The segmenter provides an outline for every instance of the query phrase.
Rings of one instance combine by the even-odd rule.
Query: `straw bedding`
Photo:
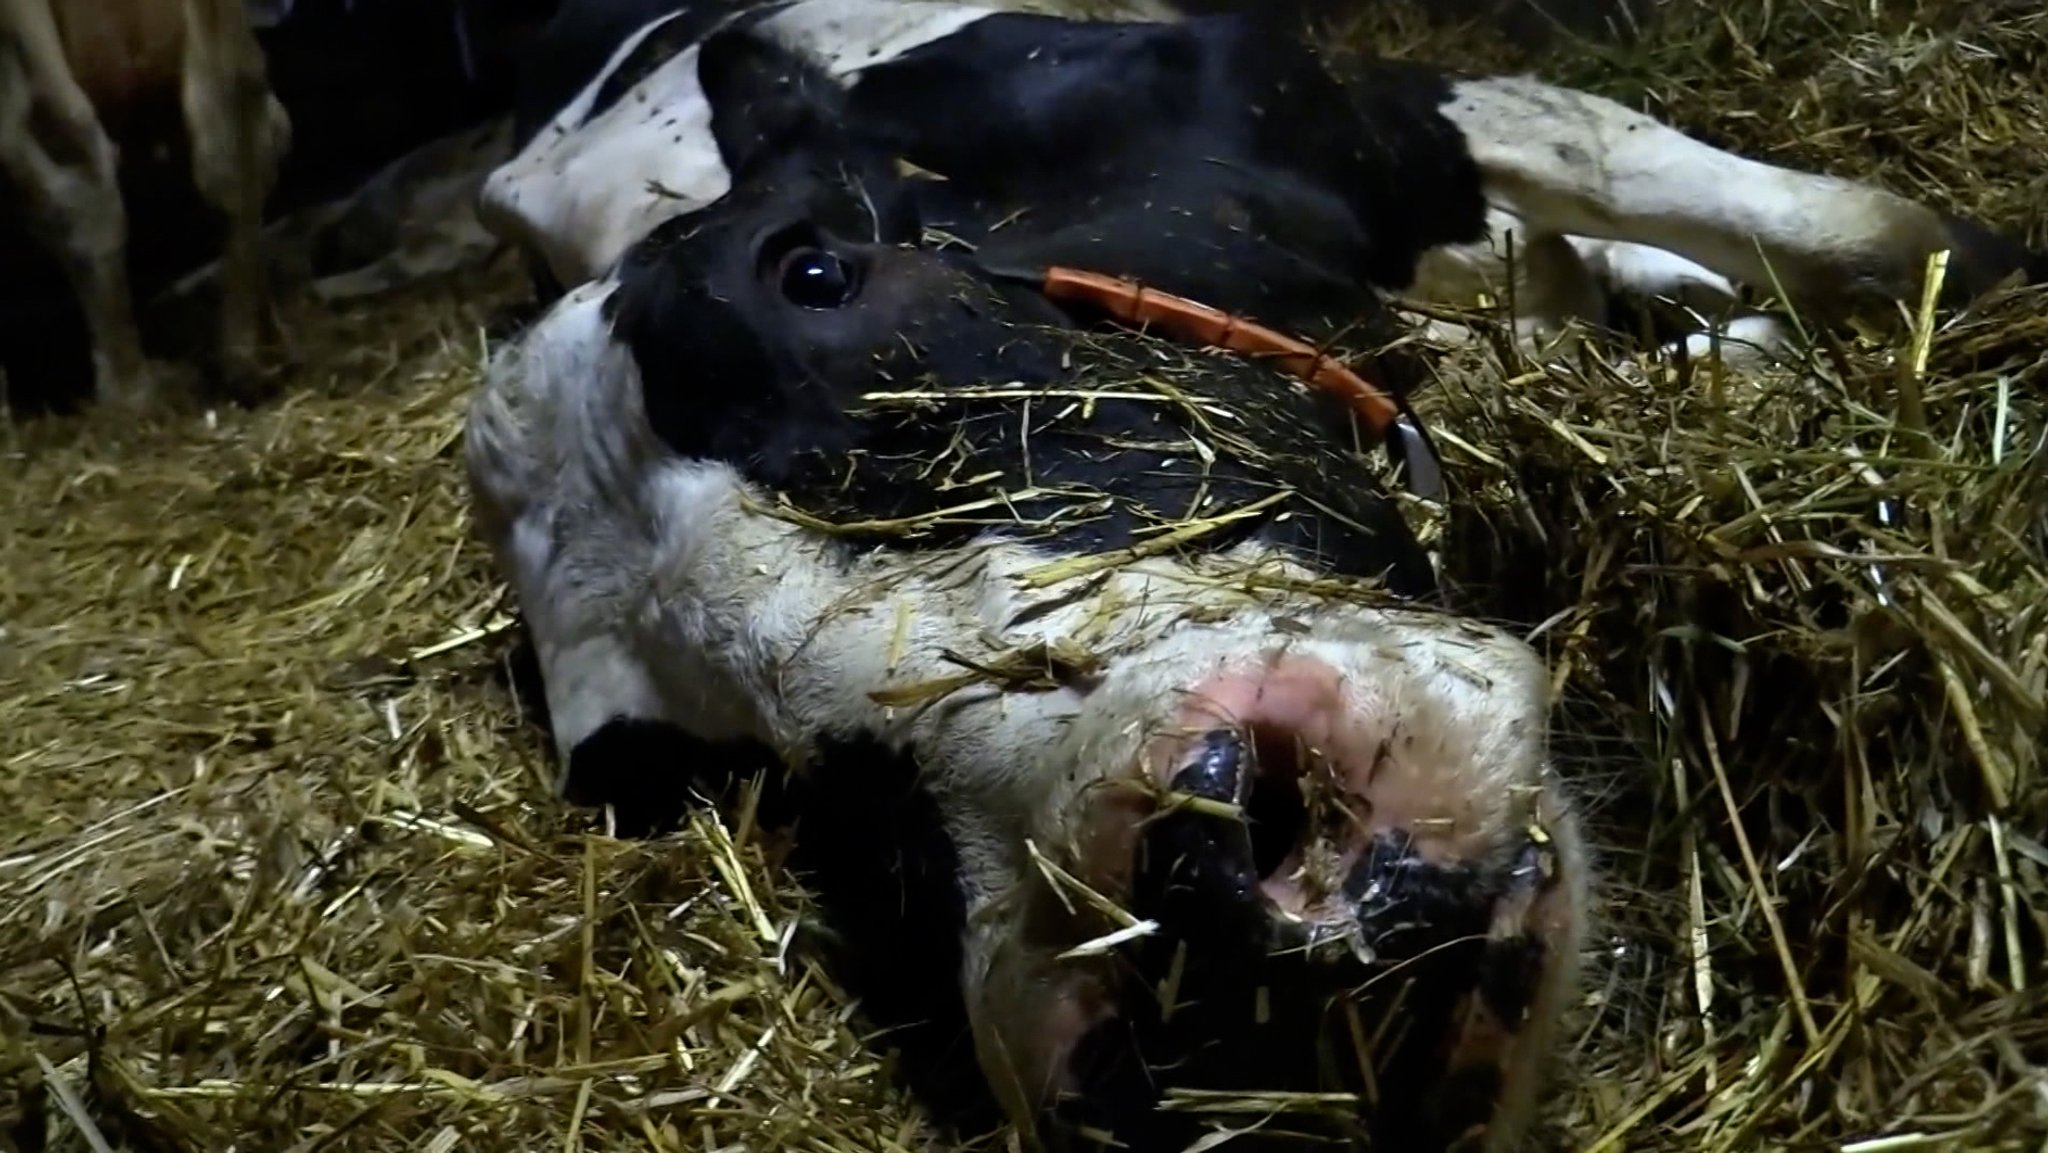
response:
[[[0,1144],[26,1149],[917,1149],[935,1142],[831,982],[791,940],[807,905],[746,821],[705,816],[668,842],[628,844],[548,800],[544,744],[507,685],[508,605],[467,528],[457,454],[460,418],[493,310],[518,294],[501,266],[346,311],[292,317],[308,362],[272,406],[136,425],[105,417],[0,428],[0,814]],[[1447,357],[1428,406],[1460,495],[1442,540],[1447,573],[1476,608],[1531,621],[1555,668],[1566,724],[1561,747],[1593,808],[1608,901],[1546,1138],[1573,1150],[2048,1149],[2048,804],[2040,764],[2048,657],[2048,482],[2043,479],[2044,314],[2037,293],[2014,293],[1958,315],[1903,315],[1895,330],[1821,343],[1802,369],[1746,378],[1665,367],[1642,375],[1593,354],[1549,371],[1487,349]],[[1610,55],[1573,50],[1539,66],[1764,156],[1863,176],[2004,223],[2034,225],[2048,104],[2040,8],[1983,1],[1694,8],[1678,0],[1656,40]],[[1384,17],[1370,29],[1390,50],[1484,64],[1511,59],[1507,49]]]

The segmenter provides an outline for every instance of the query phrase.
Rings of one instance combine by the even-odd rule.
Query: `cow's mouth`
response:
[[[1204,687],[1205,721],[1157,745],[1153,773],[1171,791],[1139,836],[1130,883],[1130,911],[1161,929],[1125,947],[1115,1017],[1094,1027],[1069,1053],[1068,1096],[1053,1109],[1054,1126],[1072,1147],[1086,1148],[1108,1137],[1129,1150],[1182,1150],[1218,1125],[1259,1129],[1231,1145],[1336,1140],[1422,1153],[1483,1139],[1528,1061],[1525,1030],[1571,960],[1574,912],[1556,836],[1545,829],[1541,803],[1513,805],[1531,819],[1503,827],[1497,809],[1468,804],[1473,774],[1402,762],[1403,742],[1365,724],[1345,704],[1329,666],[1303,659],[1224,676]]]

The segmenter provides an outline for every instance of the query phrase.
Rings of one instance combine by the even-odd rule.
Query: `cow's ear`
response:
[[[752,166],[769,152],[833,138],[844,128],[845,91],[822,67],[798,52],[747,29],[726,29],[710,35],[699,48],[698,75],[709,108],[712,134],[729,169],[736,173]]]

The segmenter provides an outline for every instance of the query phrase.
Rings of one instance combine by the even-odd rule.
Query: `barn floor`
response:
[[[103,416],[0,426],[0,1144],[30,1150],[897,1150],[933,1143],[831,985],[786,943],[804,905],[750,837],[707,818],[665,843],[623,843],[549,801],[543,739],[507,689],[508,607],[465,523],[458,428],[505,275],[481,270],[440,286],[291,323],[311,362],[270,406],[133,425]],[[1467,501],[1447,540],[1448,565],[1468,590],[1543,627],[1576,737],[1565,752],[1593,805],[1612,904],[1547,1138],[1568,1150],[2048,1150],[2048,792],[2041,780],[2048,656],[2048,311],[2034,292],[1818,354],[1804,372],[1744,382],[1668,373],[1633,382],[1593,359],[1551,374],[1477,354],[1451,360],[1431,408]],[[2048,17],[1990,1],[1726,6],[1728,23],[1677,2],[1697,33],[1622,59],[1545,69],[1634,101],[1647,89],[1679,102],[1661,114],[1782,161],[1859,174],[2038,233],[2048,129]],[[1393,28],[1400,51],[1474,62],[1470,41]],[[1898,528],[1872,523],[1880,494],[1905,499]]]

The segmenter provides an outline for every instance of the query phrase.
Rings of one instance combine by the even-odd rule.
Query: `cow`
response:
[[[1983,227],[1873,186],[1763,163],[1712,147],[1609,100],[1519,76],[1475,76],[1417,64],[1370,58],[1347,67],[1374,96],[1354,141],[1323,134],[1312,143],[1353,159],[1304,177],[1352,182],[1322,190],[1356,209],[1378,262],[1347,270],[1377,291],[1428,305],[1467,307],[1484,294],[1516,304],[1516,333],[1526,348],[1563,347],[1585,324],[1598,328],[1653,299],[1673,299],[1710,321],[1733,318],[1685,338],[1695,353],[1726,337],[1770,355],[1791,336],[1772,316],[1742,307],[1743,288],[1782,289],[1802,310],[1822,318],[1916,297],[1929,254],[1952,249],[1946,301],[1968,300],[2016,273],[2032,281],[2048,277],[2048,260]],[[852,86],[857,115],[885,119],[911,161],[931,169],[939,157],[1016,132],[1059,131],[1036,122],[1038,90],[978,94],[971,118],[913,94],[949,73],[1018,66],[1006,56],[1056,16],[1085,22],[1060,36],[1112,44],[1110,22],[1135,23],[1125,36],[1165,38],[1160,22],[1213,28],[1215,16],[1182,16],[1164,0],[1105,0],[1080,13],[1055,1],[813,0],[766,4],[716,0],[568,0],[541,39],[515,115],[514,156],[487,179],[478,209],[485,225],[530,254],[544,299],[600,274],[656,223],[716,198],[730,183],[705,132],[706,112],[693,70],[695,46],[708,30],[729,23],[755,24],[826,59],[829,70]],[[1256,79],[1176,73],[1170,61],[1137,59],[1138,49],[1077,46],[1034,69],[1035,84],[1054,85],[1056,76],[1087,76],[1099,114],[1111,118],[1146,96],[1211,111],[1219,102],[1259,99]],[[1455,342],[1471,334],[1458,324],[1430,321],[1426,334]],[[1146,94],[1144,88],[1198,83],[1217,91]],[[1103,60],[1129,51],[1130,75],[1110,75]],[[1141,116],[1119,146],[1153,123]]]
[[[1367,307],[1354,284],[1241,224],[1320,209],[1303,227],[1345,237],[1310,184],[1219,150],[1168,149],[1171,171],[1109,170],[1048,202],[1071,225],[935,240],[935,222],[987,223],[975,189],[918,174],[823,64],[756,24],[710,31],[692,56],[727,189],[701,207],[666,219],[493,353],[464,437],[476,526],[512,587],[536,651],[566,798],[641,817],[667,794],[718,791],[721,767],[788,765],[781,801],[858,979],[937,1055],[963,1037],[984,1090],[1028,1136],[1057,1149],[1106,1132],[1133,1150],[1179,1150],[1202,1131],[1201,1114],[1157,1107],[1177,1090],[1328,1092],[1320,1113],[1267,1118],[1266,1127],[1407,1149],[1506,1148],[1526,1123],[1577,972],[1589,881],[1572,801],[1548,758],[1545,663],[1521,638],[1435,603],[1436,569],[1367,454],[1409,387],[1378,367],[1333,374],[1111,323],[1124,282],[1068,265],[1092,253],[1183,291],[1286,310],[1285,324]],[[1302,107],[1344,106],[1310,55],[1225,22],[1138,29],[1193,53],[1203,75],[1262,73]],[[1004,90],[1000,70],[975,70],[947,95]],[[1320,130],[1282,105],[1266,123],[1281,133]],[[1038,163],[1021,137],[1004,142],[1019,177]],[[1036,44],[1097,27],[1026,24]],[[1172,317],[1213,316],[1183,299],[1158,298]],[[1234,333],[1279,331],[1229,318]]]
[[[175,371],[146,357],[136,318],[127,269],[128,219],[118,175],[120,149],[164,144],[154,130],[166,108],[179,108],[190,152],[190,172],[199,194],[226,220],[223,290],[217,329],[222,374],[234,381],[252,374],[266,309],[257,240],[264,206],[291,140],[291,120],[269,88],[265,58],[240,0],[0,0],[0,163],[5,189],[23,208],[28,226],[56,257],[84,313],[91,342],[94,395],[114,405],[147,407],[158,403]]]
[[[1522,638],[1446,603],[1432,562],[1363,449],[1390,440],[1404,482],[1426,488],[1427,438],[1400,434],[1427,367],[1399,346],[1383,293],[1470,273],[1501,213],[1545,236],[1617,241],[1750,273],[1765,263],[1802,295],[1848,303],[1912,284],[1921,255],[1948,246],[1982,280],[2026,254],[1885,192],[1732,158],[1593,96],[1389,60],[1340,74],[1301,41],[1241,16],[1118,19],[898,0],[807,0],[747,9],[690,5],[653,20],[613,0],[614,42],[571,20],[527,91],[516,157],[486,182],[483,211],[560,290],[528,330],[494,350],[464,441],[476,525],[511,587],[535,649],[564,797],[635,823],[742,768],[766,768],[865,1003],[936,1066],[964,1065],[1025,1133],[1057,1148],[1108,1132],[1128,1149],[1183,1149],[1221,1093],[1304,1091],[1235,1117],[1269,1137],[1309,1132],[1409,1150],[1510,1148],[1534,1111],[1594,910],[1573,795],[1550,762],[1544,662]],[[1340,346],[1359,372],[1324,372]]]

